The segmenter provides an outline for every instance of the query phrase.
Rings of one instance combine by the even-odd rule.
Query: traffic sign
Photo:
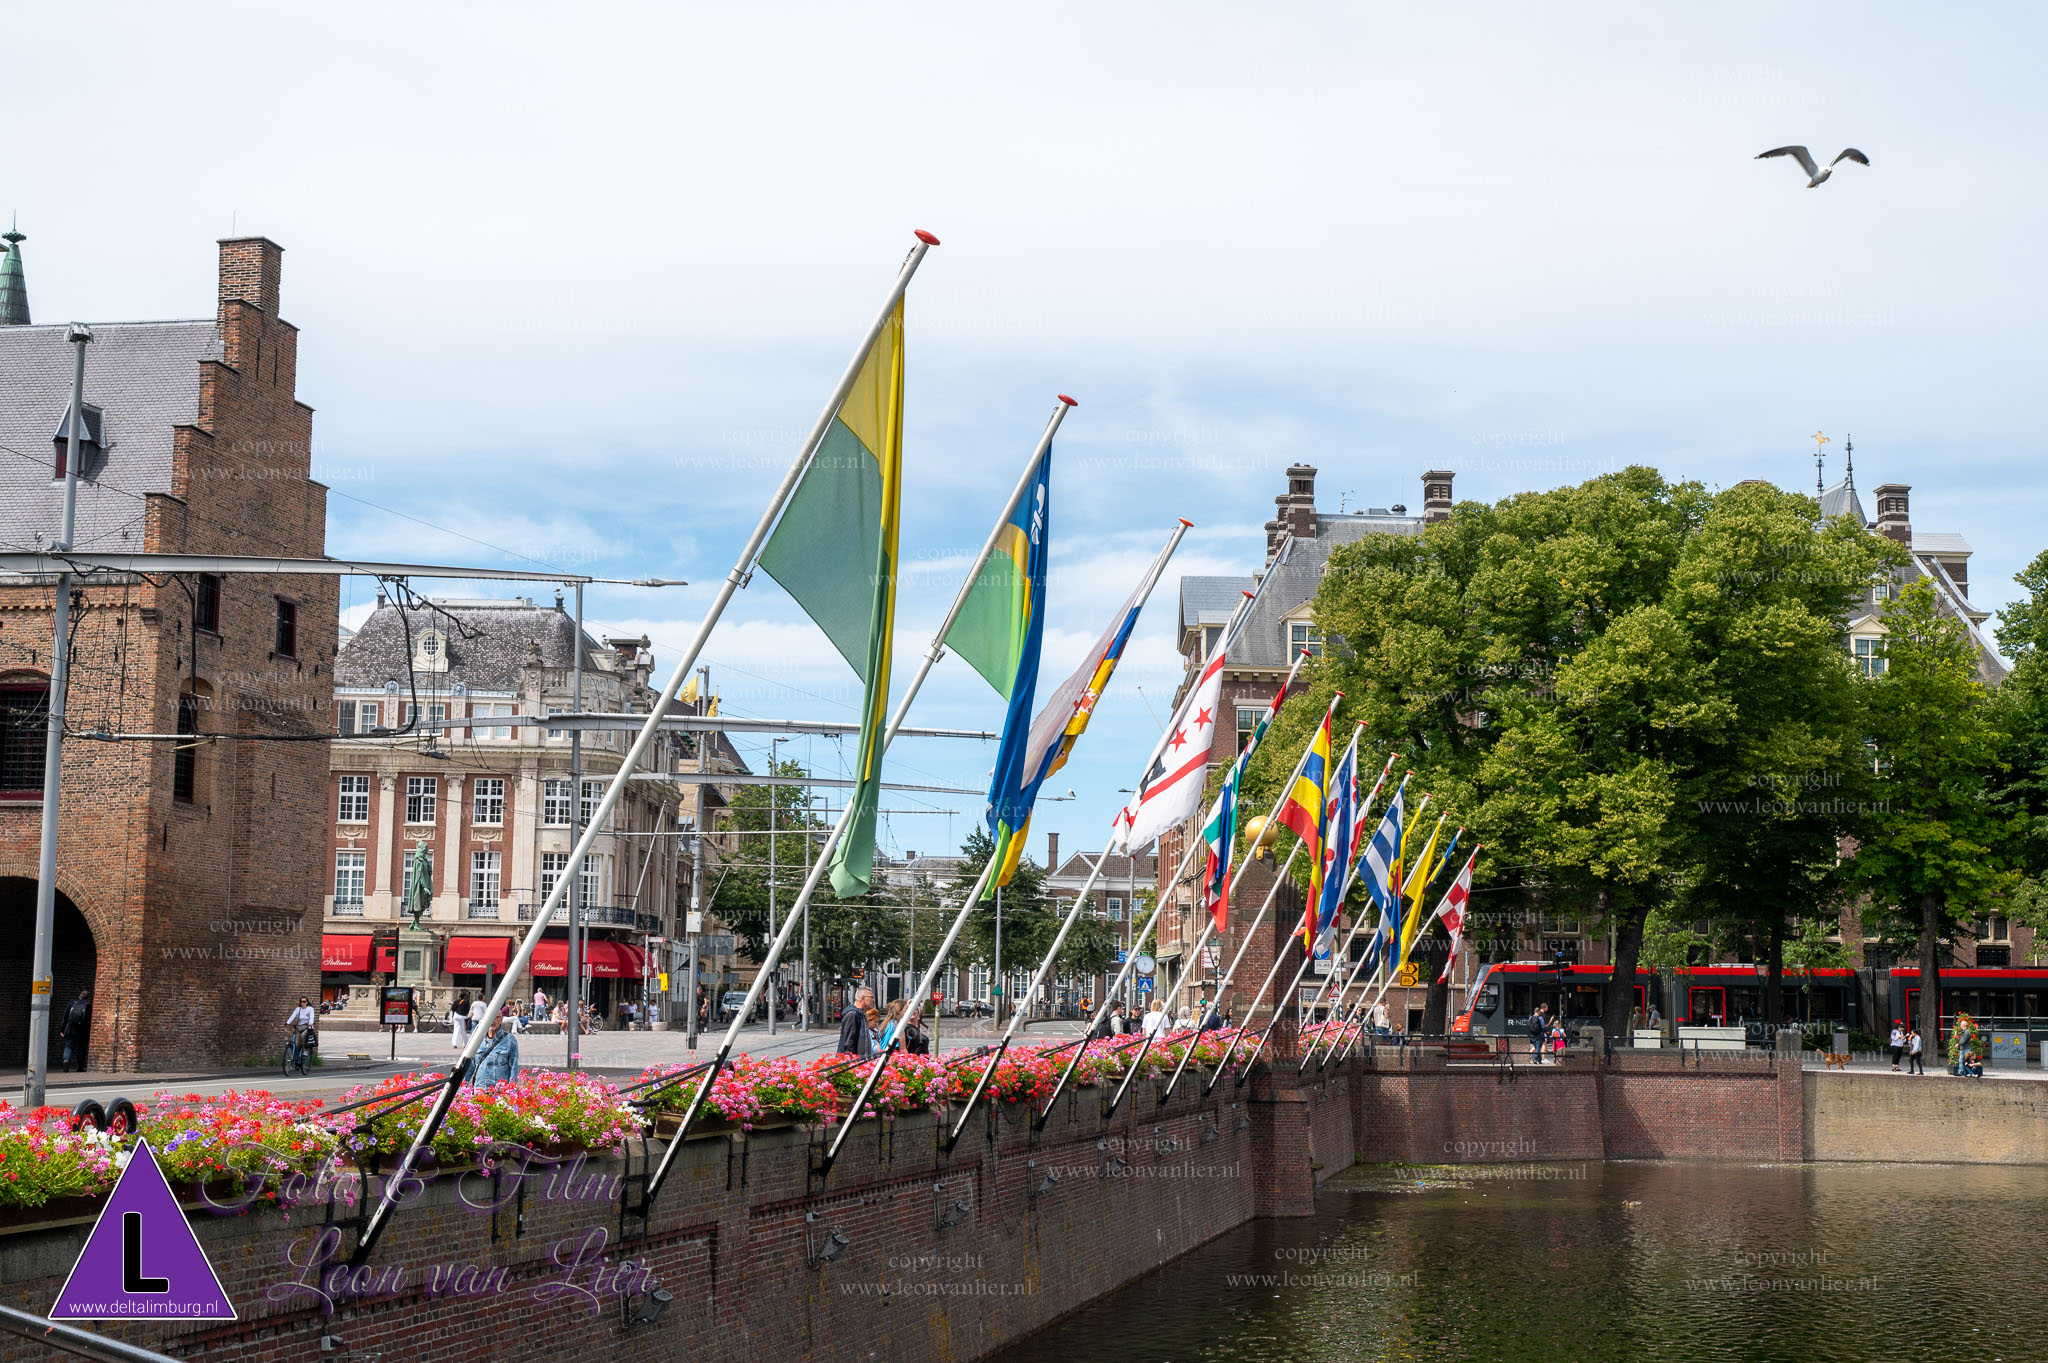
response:
[[[1155,982],[1148,976],[1137,978],[1136,985],[1137,992],[1142,994],[1152,992]]]

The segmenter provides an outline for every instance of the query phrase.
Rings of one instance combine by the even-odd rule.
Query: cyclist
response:
[[[302,1060],[312,1047],[317,1025],[317,1014],[306,996],[300,996],[297,1007],[289,1014],[286,1023],[289,1037],[288,1048],[296,1048]]]

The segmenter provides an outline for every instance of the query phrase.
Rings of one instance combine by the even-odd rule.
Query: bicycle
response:
[[[294,1074],[304,1076],[309,1069],[311,1048],[309,1037],[311,1029],[301,1025],[290,1029],[284,1052],[283,1063],[283,1073],[288,1077]]]

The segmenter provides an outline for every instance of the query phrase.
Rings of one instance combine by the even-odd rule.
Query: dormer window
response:
[[[89,481],[94,478],[103,464],[103,413],[101,408],[86,403],[83,407],[82,451],[79,478]],[[68,404],[53,433],[54,457],[54,480],[63,480],[67,476],[71,421],[71,408]]]
[[[429,629],[422,632],[415,641],[413,667],[415,671],[438,673],[444,673],[448,670],[447,641],[445,634],[439,630]]]

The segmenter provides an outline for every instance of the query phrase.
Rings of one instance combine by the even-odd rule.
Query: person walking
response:
[[[89,1040],[91,1013],[90,990],[81,990],[77,997],[67,1006],[61,1020],[61,1032],[63,1043],[61,1062],[64,1072],[76,1072],[85,1070]]]
[[[1923,1058],[1924,1042],[1916,1027],[1909,1029],[1906,1040],[1906,1047],[1908,1058],[1908,1073],[1925,1075]]]
[[[468,1015],[469,1025],[469,1030],[473,1032],[481,1030],[487,1008],[487,999],[480,993],[471,1002]]]
[[[481,1044],[471,1082],[477,1087],[487,1087],[515,1079],[520,1069],[519,1046],[516,1029],[508,1024],[502,1013],[492,1019]]]
[[[1109,1035],[1118,1036],[1126,1034],[1129,1030],[1129,1021],[1126,1016],[1121,1001],[1111,1003],[1110,1010],[1105,1020]]]
[[[874,996],[871,989],[863,988],[856,993],[854,1000],[841,1014],[837,1053],[867,1059],[873,1056],[873,1038],[867,1019],[867,1011],[873,1006]]]
[[[448,1015],[451,1027],[451,1048],[460,1051],[467,1043],[470,1022],[471,1002],[469,995],[465,991],[458,994],[451,1006]]]
[[[1143,1029],[1149,1035],[1157,1035],[1166,1024],[1167,1018],[1163,1005],[1159,1000],[1154,999],[1143,1021]]]
[[[1527,1029],[1530,1045],[1532,1063],[1541,1065],[1543,1058],[1543,1051],[1548,1032],[1546,1015],[1547,1005],[1539,1003],[1531,1016]]]
[[[1888,1042],[1892,1072],[1899,1072],[1901,1068],[1901,1059],[1905,1049],[1907,1037],[1901,1020],[1895,1020],[1890,1032]]]

